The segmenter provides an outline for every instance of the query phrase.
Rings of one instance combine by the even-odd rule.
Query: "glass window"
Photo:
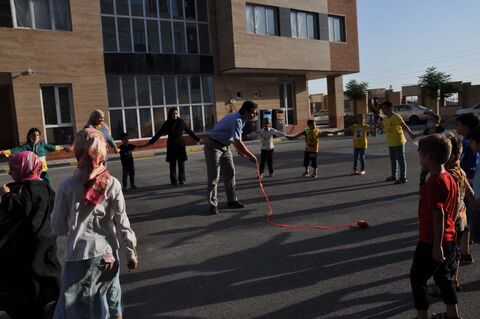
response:
[[[191,128],[191,121],[190,106],[181,106],[179,111],[179,115],[189,128]]]
[[[302,12],[298,12],[297,15],[298,33],[298,37],[303,38],[307,38],[307,27],[306,14]]]
[[[135,52],[146,52],[145,28],[144,21],[146,20],[140,19],[132,19],[133,36],[134,42],[134,46]]]
[[[316,38],[315,33],[315,22],[314,15],[308,14],[307,17],[307,37],[310,39],[314,39]]]
[[[346,41],[345,30],[345,21],[344,17],[336,16],[330,16],[328,17],[329,25],[329,40],[335,42],[344,42]]]
[[[33,2],[34,13],[35,19],[35,28],[38,29],[52,29],[51,19],[50,12],[49,0],[37,0]]]
[[[196,19],[195,6],[195,0],[184,0],[185,10],[185,19],[190,20],[194,20]]]
[[[143,108],[139,110],[140,127],[141,133],[141,137],[143,138],[147,137],[151,137],[153,136],[152,131],[152,126],[151,109],[149,108]]]
[[[129,107],[136,106],[135,89],[135,84],[134,77],[132,76],[123,76],[122,79],[122,83],[123,99],[124,107]]]
[[[108,14],[114,14],[114,11],[113,0],[101,0],[100,4],[101,6],[101,13]]]
[[[102,17],[102,29],[103,39],[104,51],[107,52],[116,52],[117,50],[116,30],[115,25],[115,18],[111,17]]]
[[[160,53],[159,34],[157,20],[147,20],[147,26],[148,46],[148,52],[153,52]]]
[[[201,88],[200,77],[198,76],[193,76],[191,77],[190,78],[190,83],[191,99],[191,103],[201,103]]]
[[[247,5],[246,8],[247,29],[247,32],[251,33],[255,33],[255,20],[254,11],[254,7],[250,5]]]
[[[136,77],[137,85],[137,89],[138,105],[140,106],[144,106],[151,105],[150,100],[150,93],[148,80],[148,76],[138,76]]]
[[[209,103],[213,102],[213,77],[209,77],[203,76],[202,79],[203,100],[204,103]]]
[[[255,33],[258,34],[266,34],[266,23],[265,8],[260,6],[255,6],[254,10],[255,20]]]
[[[162,21],[160,22],[161,30],[161,34],[162,52],[165,53],[173,53],[172,34],[172,32],[171,23],[166,21]]]
[[[74,140],[74,133],[73,126],[68,126],[70,127],[47,127],[46,130],[46,135],[48,143],[57,144],[73,144]]]
[[[112,134],[112,136],[115,140],[119,140],[121,138],[121,134],[124,133],[123,124],[123,120],[122,111],[120,110],[110,110],[110,126]]]
[[[60,30],[71,31],[72,30],[70,14],[70,9],[69,0],[54,0],[56,1],[52,1],[53,5],[53,9],[55,20],[55,28],[56,30]]]
[[[61,123],[70,123],[72,122],[72,118],[71,114],[69,88],[67,87],[58,87],[59,104],[60,108],[60,115]]]
[[[276,25],[277,23],[275,15],[275,12],[273,8],[267,8],[266,11],[267,17],[266,15],[267,23],[267,35],[275,35],[277,34],[276,29],[277,29]]]
[[[174,22],[174,37],[175,49],[175,53],[185,53],[185,30],[184,23],[182,22]]]
[[[10,0],[1,0],[0,3],[0,27],[13,27],[13,23],[10,4]]]
[[[162,125],[165,121],[165,108],[163,107],[159,108],[153,108],[154,124],[154,128],[155,132],[159,131]]]
[[[179,103],[180,104],[188,104],[190,103],[189,96],[188,81],[188,77],[186,76],[177,76],[178,97]]]
[[[145,0],[145,15],[149,17],[157,17],[157,0]]]
[[[197,31],[196,24],[194,23],[186,23],[186,30],[188,49],[188,53],[191,54],[197,54],[198,52]]]
[[[29,0],[16,0],[14,1],[16,17],[17,25],[19,27],[29,27],[29,28],[33,27],[32,23],[31,10],[30,12]]]
[[[314,13],[298,11],[291,11],[291,19],[292,37],[295,37],[307,39],[318,39],[318,26],[317,28],[318,20],[318,15]]]
[[[170,0],[159,0],[159,9],[160,17],[163,18],[170,18]]]
[[[164,105],[163,96],[163,84],[162,77],[160,76],[151,76],[150,78],[151,86],[152,104],[155,105]]]
[[[183,19],[184,15],[183,14],[183,6],[184,8],[183,1],[185,0],[172,0],[172,10],[173,18],[179,19]]]
[[[120,48],[120,52],[131,52],[132,50],[131,36],[130,27],[130,19],[126,18],[118,18],[117,20],[118,28],[119,44]]]
[[[215,122],[215,113],[213,105],[206,105],[204,106],[205,124],[205,131],[209,131],[214,128]]]
[[[115,76],[107,76],[107,85],[108,99],[108,103],[109,107],[121,107],[121,98],[120,85],[119,78]]]
[[[137,109],[127,109],[129,110],[125,110],[125,116],[126,122],[125,120],[126,129],[126,133],[128,133],[129,137],[133,139],[135,138],[139,138],[138,130],[137,113]]]
[[[200,54],[210,54],[210,45],[208,28],[208,24],[198,24],[199,38],[200,50]]]
[[[173,76],[165,76],[164,78],[165,90],[165,94],[166,104],[169,105],[173,105],[177,104],[177,99],[176,94],[177,96],[175,77]]]
[[[42,87],[42,97],[44,116],[46,126],[47,125],[54,125],[58,124],[57,113],[56,109],[55,94],[54,87]]]
[[[292,11],[290,14],[291,20],[291,25],[292,37],[298,37],[297,19],[297,15],[296,12]]]
[[[128,0],[116,0],[116,9],[117,15],[130,15],[129,9]]]
[[[130,0],[131,10],[131,15],[134,16],[144,16],[143,7],[143,0]]]
[[[207,0],[197,0],[197,8],[198,20],[201,21],[207,22],[208,20],[208,7]]]
[[[192,115],[193,131],[195,132],[199,132],[203,131],[203,121],[202,106],[200,105],[193,105],[192,108]]]

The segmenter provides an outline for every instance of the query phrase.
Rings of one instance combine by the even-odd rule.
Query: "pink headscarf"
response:
[[[16,182],[22,182],[34,180],[39,180],[42,178],[40,176],[42,172],[42,163],[39,157],[34,153],[30,151],[22,151],[11,155],[9,159],[9,164],[12,176]]]
[[[74,144],[74,150],[77,161],[77,168],[74,174],[85,186],[85,205],[91,204],[96,205],[104,198],[111,176],[107,169],[105,168],[104,163],[106,155],[106,145],[102,133],[94,128],[85,128],[78,133]]]

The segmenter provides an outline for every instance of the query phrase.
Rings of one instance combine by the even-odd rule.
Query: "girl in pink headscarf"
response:
[[[120,182],[110,174],[104,165],[106,146],[102,133],[93,128],[85,128],[77,134],[73,149],[79,165],[72,176],[63,181],[57,194],[51,224],[56,235],[67,236],[64,261],[65,260],[61,291],[54,318],[58,319],[63,318],[75,319],[86,318],[122,318],[121,292],[119,280],[119,261],[118,252],[120,240],[126,248],[127,267],[131,270],[137,268],[138,260],[136,254],[136,237],[131,227],[127,216]]]
[[[39,179],[42,172],[42,162],[37,155],[29,151],[23,151],[11,155],[9,160],[10,174],[15,182],[2,186],[3,194],[0,209],[0,259],[2,263],[2,270],[0,274],[0,310],[6,311],[12,319],[21,318],[43,318],[45,306],[56,301],[59,293],[59,287],[60,265],[56,256],[56,239],[50,226],[50,215],[54,202],[54,193],[44,180]]]

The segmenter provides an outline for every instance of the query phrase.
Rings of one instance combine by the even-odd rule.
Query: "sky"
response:
[[[351,79],[368,82],[370,88],[387,88],[391,85],[394,90],[399,90],[403,85],[417,84],[418,76],[422,75],[427,67],[434,66],[440,71],[450,74],[453,80],[480,84],[480,0],[357,0],[360,65],[360,73],[344,76],[344,85]],[[326,79],[309,81],[309,94],[326,93]]]

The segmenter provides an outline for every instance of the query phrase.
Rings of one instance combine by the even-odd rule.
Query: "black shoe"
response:
[[[408,180],[405,178],[401,178],[397,180],[393,183],[396,184],[403,184],[407,183]]]
[[[247,206],[242,203],[238,201],[232,201],[234,202],[230,202],[226,205],[230,208],[241,209],[246,207]]]
[[[138,188],[136,185],[132,185],[131,188],[132,189],[134,190]]]
[[[395,176],[391,176],[387,178],[386,178],[385,182],[386,180],[386,182],[397,181],[397,178]]]
[[[183,181],[179,181],[180,186],[181,185],[184,185],[186,183]]]
[[[177,186],[178,184],[176,181],[175,182],[171,182],[172,187],[173,186]]]
[[[210,210],[209,208],[210,214],[211,215],[217,215],[219,214],[218,207],[213,205],[210,205]]]

